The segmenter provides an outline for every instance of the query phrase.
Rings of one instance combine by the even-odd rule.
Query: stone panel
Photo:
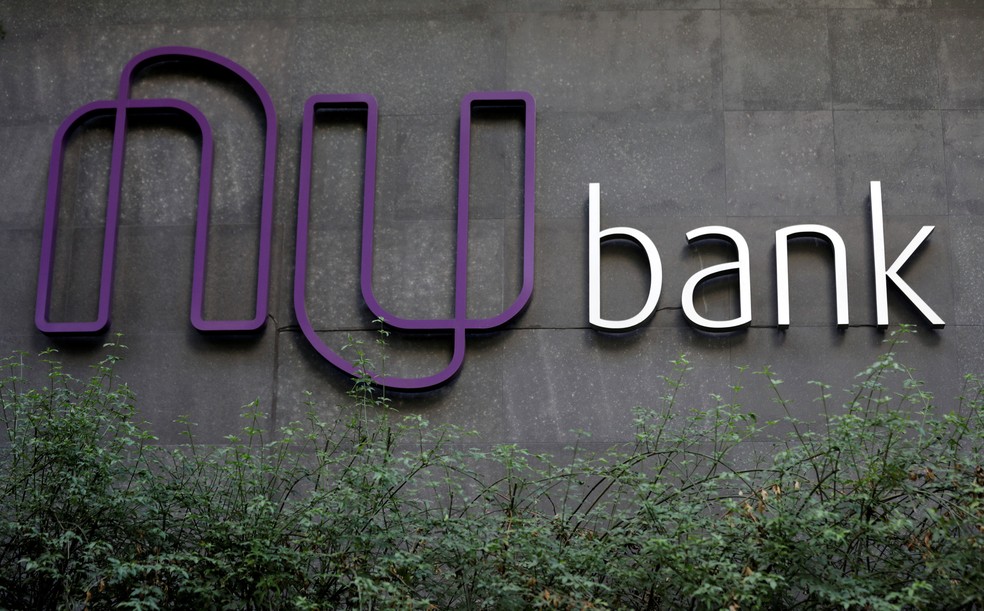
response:
[[[0,125],[0,166],[4,171],[0,178],[0,227],[40,228],[43,222],[45,199],[47,191],[47,179],[52,136],[57,128],[54,124],[42,122],[19,125]]]
[[[957,346],[956,352],[960,373],[973,375],[978,380],[984,379],[984,354],[981,350],[981,345],[984,345],[984,331],[979,325],[959,327],[959,333],[955,342]],[[977,397],[973,384],[969,383],[966,387],[960,389],[960,396],[972,399]]]
[[[489,108],[477,107],[472,109],[470,164],[469,214],[471,219],[522,219],[524,201],[525,141],[524,109],[520,107],[508,108]],[[534,163],[538,160],[535,154]]]
[[[379,125],[379,141],[377,169],[378,183],[376,195],[377,209],[377,221],[455,219],[457,206],[458,148],[459,117],[456,107],[454,112],[438,115],[382,116]]]
[[[721,108],[720,26],[717,15],[709,11],[673,11],[605,12],[600,11],[509,15],[508,27],[508,87],[530,90],[544,111],[715,110]]]
[[[60,121],[81,105],[98,100],[112,99],[116,95],[120,73],[127,62],[139,52],[158,46],[181,45],[201,47],[226,56],[240,64],[255,75],[275,98],[284,100],[282,67],[286,62],[285,29],[277,22],[249,21],[208,24],[179,24],[149,23],[138,27],[109,24],[98,27],[72,27],[43,29],[32,36],[11,36],[0,59],[0,98],[7,110],[25,118],[43,118]]]
[[[984,214],[984,155],[981,151],[984,146],[984,111],[952,111],[943,113],[946,182],[949,190],[948,196],[950,213],[956,215],[972,214],[977,215]]]
[[[299,108],[309,96],[318,93],[373,93],[379,100],[381,113],[398,115],[440,112],[447,113],[455,112],[462,96],[471,91],[502,89],[505,85],[504,38],[496,21],[459,14],[425,15],[393,15],[302,20],[296,26],[290,47],[290,65],[285,72],[291,87],[290,104]]]
[[[13,335],[26,333],[33,329],[36,291],[41,232],[36,230],[0,229],[0,277],[4,278],[4,287],[0,294],[0,333]]]
[[[57,233],[54,264],[52,271],[52,282],[49,306],[49,321],[91,321],[97,319],[100,284],[100,274],[103,254],[104,232],[102,228],[86,227],[73,228],[69,226],[62,226]],[[40,258],[41,243],[39,234],[35,247],[38,254],[31,256]]]
[[[830,108],[830,63],[826,13],[818,10],[782,11],[726,11],[721,14],[724,48],[724,108],[731,110],[814,110]]]
[[[806,8],[847,9],[903,8],[929,8],[933,0],[812,0],[808,2],[801,0],[721,0],[723,8],[770,9],[781,8],[785,9]]]
[[[748,367],[740,377],[743,388],[739,401],[763,423],[788,416],[800,421],[799,430],[819,429],[827,415],[843,413],[845,405],[865,394],[859,385],[867,379],[867,375],[855,376],[865,371],[883,354],[893,350],[896,361],[911,369],[908,374],[889,370],[884,379],[891,388],[901,389],[905,379],[910,378],[926,382],[926,387],[947,401],[959,392],[960,376],[953,374],[958,365],[955,353],[957,337],[920,329],[916,334],[892,335],[893,330],[883,331],[870,328],[851,328],[843,331],[833,328],[792,327],[785,331],[753,329],[748,332],[747,341],[733,350],[732,359],[734,366]],[[916,409],[913,404],[896,399],[889,402],[893,408]],[[785,423],[772,430],[781,433],[795,432],[791,424]],[[825,390],[813,382],[829,385]],[[763,374],[766,365],[772,376]],[[769,377],[778,383],[774,387],[769,382]],[[821,394],[831,394],[823,400]]]
[[[980,239],[984,231],[984,218],[975,216],[961,218],[952,227],[952,237],[950,243],[953,273],[954,324],[959,325],[984,325],[984,266],[980,265],[984,258],[984,240]],[[959,330],[963,333],[964,327]]]
[[[619,197],[621,209],[642,216],[673,217],[722,214],[724,210],[724,153],[722,144],[724,125],[719,115],[708,113],[549,113],[541,115],[538,127],[538,213],[541,218],[585,218],[589,182],[600,182],[603,194],[602,205],[606,206],[606,198]]]
[[[745,216],[786,216],[796,214],[822,214],[829,211],[836,198],[834,172],[834,132],[831,112],[760,111],[756,112],[725,112],[728,214]]]
[[[225,435],[240,432],[247,423],[240,417],[247,405],[256,399],[259,410],[268,413],[273,409],[273,381],[274,377],[273,334],[251,339],[231,340],[205,337],[190,328],[172,333],[135,333],[122,336],[84,339],[45,339],[38,335],[6,335],[0,338],[0,354],[6,355],[12,350],[23,350],[35,353],[52,346],[59,350],[55,357],[64,363],[65,371],[82,380],[88,379],[94,372],[91,367],[113,350],[102,346],[107,341],[115,339],[127,347],[115,352],[123,357],[115,369],[117,377],[135,392],[139,418],[146,420],[150,429],[164,444],[179,443],[185,439],[180,433],[186,428],[174,421],[183,416],[192,422],[196,440],[202,443],[223,443]],[[30,379],[38,383],[44,383],[45,370],[35,366]]]
[[[190,327],[190,312],[194,243],[193,227],[127,227],[122,230],[118,242],[113,308],[113,330],[126,333],[151,331],[163,333]],[[251,319],[255,314],[257,261],[254,244],[257,230],[254,226],[217,226],[212,228],[209,247],[209,271],[206,275],[204,315],[208,319]]]
[[[233,1],[204,3],[193,0],[175,0],[166,4],[150,0],[94,0],[84,3],[63,3],[55,4],[37,3],[30,0],[10,0],[11,9],[3,14],[8,32],[13,35],[25,30],[34,31],[50,24],[73,27],[85,26],[97,27],[109,24],[130,24],[136,28],[161,23],[239,22],[289,16],[294,12],[295,0],[285,0],[275,3],[261,3],[237,0]]]
[[[981,68],[984,64],[984,11],[974,11],[946,12],[940,15],[940,42],[941,106],[947,109],[984,109],[984,72]],[[969,0],[965,3],[968,8],[982,9],[980,3]],[[959,2],[950,2],[955,6],[959,6]]]
[[[938,71],[938,57],[939,35],[934,17],[924,11],[874,10],[870,11],[837,11],[830,14],[833,101],[834,109],[925,109],[939,107]]]
[[[306,292],[307,313],[316,329],[363,329],[373,317],[362,300],[359,279],[360,237],[356,229],[346,228],[335,230],[310,230],[308,236],[309,241]],[[278,320],[281,326],[297,324],[293,311],[294,256],[285,256],[280,273],[281,281],[276,308]]]
[[[945,214],[947,210],[943,166],[943,146],[940,114],[935,111],[839,111],[834,114],[836,149],[837,189],[841,210],[848,214],[856,214],[860,204],[870,198],[870,181],[880,181],[885,204],[889,214]]]
[[[412,394],[387,392],[394,417],[417,414],[436,424],[451,424],[479,432],[483,440],[506,439],[505,416],[502,409],[502,366],[504,333],[469,339],[467,356],[461,373],[446,386],[422,396]],[[311,407],[320,418],[346,417],[356,414],[358,408],[346,393],[351,387],[351,381],[319,356],[300,333],[288,331],[278,335],[277,394],[277,420],[282,424],[302,418]],[[391,335],[385,348],[387,373],[401,375],[427,375],[439,370],[446,364],[450,340],[446,338],[433,339],[420,336]],[[325,342],[351,360],[356,358],[352,349],[342,351],[343,346],[351,343],[350,333],[326,333],[320,335]],[[357,336],[373,354],[374,363],[382,362],[374,343],[377,336],[371,332]],[[308,391],[313,405],[304,404],[309,400]]]
[[[932,4],[934,8],[941,9],[969,9],[980,8],[979,3],[975,0],[933,0]]]
[[[711,392],[723,392],[730,383],[729,349],[732,341],[729,337],[704,337],[684,328],[651,328],[628,334],[611,335],[576,329],[512,332],[503,346],[510,358],[504,364],[503,406],[509,439],[523,443],[549,441],[574,441],[578,429],[590,432],[594,441],[612,442],[630,439],[634,433],[632,408],[636,407],[665,408],[669,400],[673,409],[682,412],[705,409],[713,404]],[[674,376],[671,362],[686,352],[696,371],[671,400],[665,397],[672,394],[670,387],[660,381],[660,375]],[[574,359],[580,364],[576,369],[569,365]]]
[[[616,10],[621,11],[636,10],[718,9],[720,0],[504,0],[496,5],[511,12],[530,11],[571,11]]]

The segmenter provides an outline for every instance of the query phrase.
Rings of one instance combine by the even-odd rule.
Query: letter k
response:
[[[891,280],[895,285],[916,307],[931,324],[935,328],[943,328],[946,324],[898,274],[901,269],[924,241],[934,230],[935,226],[923,226],[890,267],[886,269],[883,210],[880,185],[880,181],[871,181],[870,186],[874,265],[877,320],[877,325],[882,328],[887,327],[889,323],[887,300],[887,280]]]

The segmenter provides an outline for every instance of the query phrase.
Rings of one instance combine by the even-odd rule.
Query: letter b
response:
[[[592,326],[605,330],[619,331],[630,330],[641,325],[652,316],[656,309],[662,286],[662,268],[659,253],[651,239],[639,230],[628,227],[615,227],[600,231],[600,183],[589,183],[589,190],[589,321]],[[600,256],[601,244],[606,241],[615,239],[627,239],[641,246],[645,252],[650,272],[650,289],[646,303],[638,313],[630,318],[621,320],[608,320],[601,317],[601,283]]]

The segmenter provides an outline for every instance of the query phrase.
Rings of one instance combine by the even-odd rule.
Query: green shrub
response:
[[[895,338],[885,353],[862,375],[842,407],[834,407],[828,386],[817,384],[825,420],[819,429],[787,418],[782,423],[760,423],[737,402],[738,386],[706,413],[689,413],[674,399],[691,368],[682,356],[663,380],[666,392],[653,408],[637,408],[635,443],[591,455],[575,444],[563,460],[533,454],[516,444],[484,448],[455,427],[432,427],[421,418],[396,419],[366,374],[353,382],[351,419],[321,422],[312,403],[308,421],[283,427],[271,438],[258,405],[247,406],[246,426],[220,447],[202,446],[190,435],[181,447],[165,447],[135,421],[134,396],[113,377],[114,355],[99,363],[91,380],[77,381],[45,354],[49,382],[41,389],[24,389],[19,355],[6,361],[11,375],[0,384],[0,403],[6,430],[0,472],[0,607],[18,609],[79,608],[260,608],[265,609],[416,608],[833,609],[982,608],[984,601],[984,402],[978,380],[968,376],[964,399],[943,410],[895,357]],[[747,457],[747,440],[767,438],[777,424],[793,433],[773,436],[773,450],[757,465]],[[780,382],[769,368],[760,371],[781,404]]]

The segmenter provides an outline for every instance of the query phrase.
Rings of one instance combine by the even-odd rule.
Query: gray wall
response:
[[[401,316],[446,317],[451,310],[459,99],[474,90],[525,89],[537,99],[536,284],[530,308],[505,331],[470,338],[465,366],[457,380],[439,390],[415,396],[393,395],[395,409],[477,429],[485,440],[562,446],[572,429],[588,429],[598,443],[631,438],[631,406],[656,404],[670,360],[685,352],[695,366],[679,409],[704,408],[732,384],[744,383],[743,402],[764,418],[781,413],[754,370],[768,363],[781,373],[794,415],[809,420],[818,409],[807,381],[821,377],[843,387],[884,348],[875,322],[868,180],[882,180],[890,262],[923,224],[937,227],[903,276],[947,322],[936,332],[892,289],[891,321],[919,323],[901,357],[945,400],[959,393],[961,372],[982,370],[984,215],[984,4],[977,0],[490,0],[206,2],[101,1],[70,4],[9,0],[0,6],[6,36],[0,46],[0,350],[58,348],[69,367],[82,374],[116,331],[129,348],[120,370],[138,394],[143,413],[165,440],[176,440],[175,416],[188,415],[208,441],[239,427],[241,406],[257,398],[279,425],[303,415],[307,390],[324,418],[343,410],[348,381],[315,353],[298,330],[291,299],[301,113],[306,97],[317,93],[372,92],[380,103],[377,284],[382,302]],[[189,131],[164,119],[135,122],[128,145],[111,335],[93,339],[49,339],[34,329],[33,312],[51,137],[64,117],[84,103],[113,97],[122,65],[140,51],[160,45],[191,45],[223,54],[252,71],[270,91],[280,117],[273,285],[269,325],[257,338],[202,337],[188,324],[198,143]],[[228,84],[163,70],[148,72],[135,89],[137,95],[181,97],[200,105],[216,126],[219,145],[206,312],[213,317],[248,317],[254,274],[261,143],[255,108]],[[351,334],[372,343],[374,335],[357,287],[362,131],[356,123],[323,124],[317,129],[309,284],[311,315],[326,339],[339,349]],[[475,125],[470,314],[496,314],[517,292],[520,131],[517,122],[484,120]],[[601,334],[587,325],[587,183],[602,183],[602,226],[630,225],[651,235],[663,258],[664,285],[658,313],[644,328],[629,334]],[[67,160],[53,317],[93,316],[111,128],[95,123],[75,136]],[[680,291],[690,274],[733,256],[719,245],[687,246],[685,231],[716,223],[742,231],[751,248],[753,324],[738,333],[708,334],[692,329],[680,311]],[[848,243],[851,328],[836,329],[832,279],[827,251],[810,243],[793,247],[792,327],[776,330],[774,231],[786,225],[816,222],[837,229]],[[615,244],[604,249],[605,316],[626,317],[643,305],[646,277],[635,248]],[[449,339],[392,336],[385,369],[410,374],[436,370],[448,359]],[[696,303],[707,316],[729,318],[737,307],[732,281],[708,284]]]

